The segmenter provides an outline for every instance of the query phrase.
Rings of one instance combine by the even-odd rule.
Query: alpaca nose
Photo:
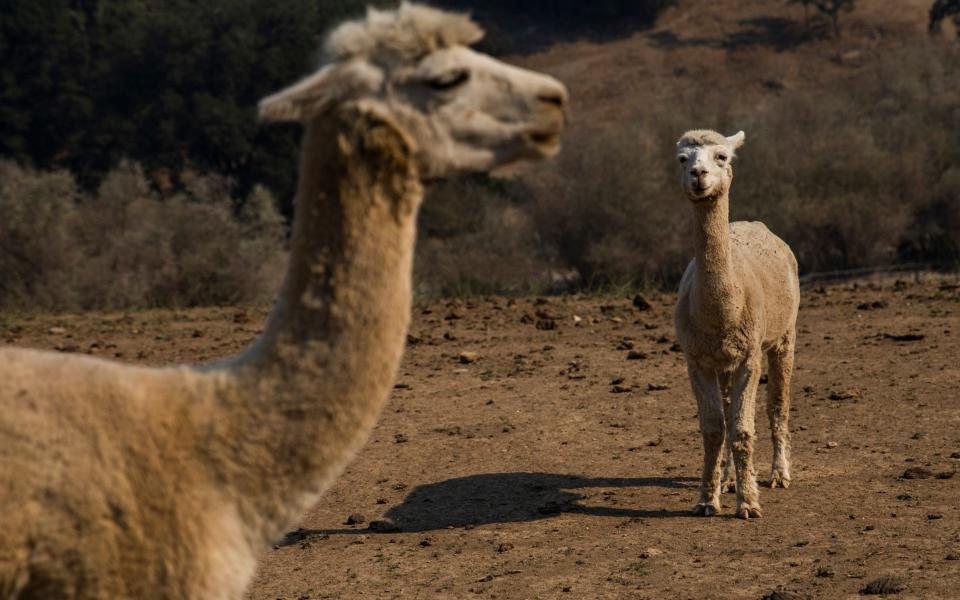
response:
[[[560,110],[564,115],[564,120],[568,120],[569,114],[568,106],[569,100],[569,96],[566,88],[561,82],[551,79],[537,91],[536,98],[541,104],[553,107]]]
[[[546,104],[549,104],[561,109],[565,108],[566,102],[566,94],[561,90],[550,90],[548,91],[542,92],[537,96],[538,100]]]
[[[704,166],[700,165],[694,165],[690,170],[690,174],[695,177],[700,177],[706,174],[708,170]]]

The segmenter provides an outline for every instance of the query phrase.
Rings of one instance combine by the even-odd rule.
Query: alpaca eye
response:
[[[682,164],[686,163],[688,159],[688,157],[684,155],[682,155],[678,157],[679,162]]]
[[[728,157],[725,155],[718,155],[717,158],[719,162],[724,162],[726,161]]]
[[[445,74],[430,80],[427,83],[430,88],[439,91],[445,91],[453,89],[467,82],[470,78],[470,72],[466,70],[457,70]]]

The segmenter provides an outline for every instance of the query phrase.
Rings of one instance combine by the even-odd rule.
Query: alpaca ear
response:
[[[727,145],[731,150],[735,150],[742,146],[745,140],[745,132],[741,130],[736,134],[732,136],[726,138]]]
[[[382,72],[369,64],[357,61],[329,65],[291,86],[260,101],[259,106],[259,118],[263,121],[304,121],[325,111],[331,104],[358,97],[376,91],[381,85],[383,78]]]

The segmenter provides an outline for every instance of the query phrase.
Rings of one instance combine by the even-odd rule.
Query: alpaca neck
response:
[[[423,191],[407,145],[395,127],[358,110],[340,110],[308,124],[304,138],[289,266],[282,292],[261,339],[229,366],[236,379],[235,405],[230,406],[233,439],[224,440],[233,454],[226,463],[236,470],[225,478],[245,504],[243,513],[254,521],[262,542],[273,541],[326,488],[366,439],[388,397],[401,357],[410,314],[412,261],[416,214]]]
[[[729,222],[729,194],[725,191],[715,200],[695,204],[695,239],[696,275],[693,298],[697,321],[703,326],[721,328],[733,322],[741,304],[738,300],[741,292],[732,263]]]

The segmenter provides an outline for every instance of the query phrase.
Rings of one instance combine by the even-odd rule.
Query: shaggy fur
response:
[[[712,130],[691,130],[684,134],[677,143],[678,148],[717,145],[726,145],[727,141],[726,137]]]
[[[356,58],[385,61],[411,61],[441,49],[458,45],[469,46],[481,40],[485,32],[465,15],[455,14],[404,2],[396,11],[383,11],[369,9],[366,19],[345,23],[331,33],[325,52],[331,60],[341,61]]]
[[[799,285],[796,260],[788,246],[760,223],[729,223],[729,199],[734,151],[743,143],[743,133],[727,138],[713,131],[690,131],[679,140],[677,153],[682,165],[682,185],[696,212],[696,255],[682,278],[675,318],[678,338],[686,358],[693,391],[698,403],[700,424],[704,445],[704,463],[699,500],[693,513],[709,516],[720,512],[720,464],[725,438],[736,475],[737,515],[742,518],[759,517],[761,513],[752,456],[755,436],[755,405],[763,354],[769,359],[768,411],[774,447],[771,487],[788,487],[790,480],[789,402],[799,300]]]
[[[178,598],[211,600],[240,598],[255,571],[257,555],[280,537],[334,480],[368,436],[389,393],[402,355],[409,316],[416,216],[422,197],[420,151],[430,141],[403,126],[389,105],[354,95],[355,87],[334,85],[321,111],[305,102],[295,112],[305,126],[290,263],[283,288],[262,336],[243,354],[218,364],[150,369],[85,357],[10,348],[0,349],[0,560],[0,599]],[[488,93],[497,103],[537,105],[531,87],[495,88]],[[324,91],[314,87],[296,87],[286,97]],[[536,74],[515,69],[518,75],[534,81]],[[533,111],[516,116],[532,120],[540,113]],[[473,95],[459,100],[469,106]]]

